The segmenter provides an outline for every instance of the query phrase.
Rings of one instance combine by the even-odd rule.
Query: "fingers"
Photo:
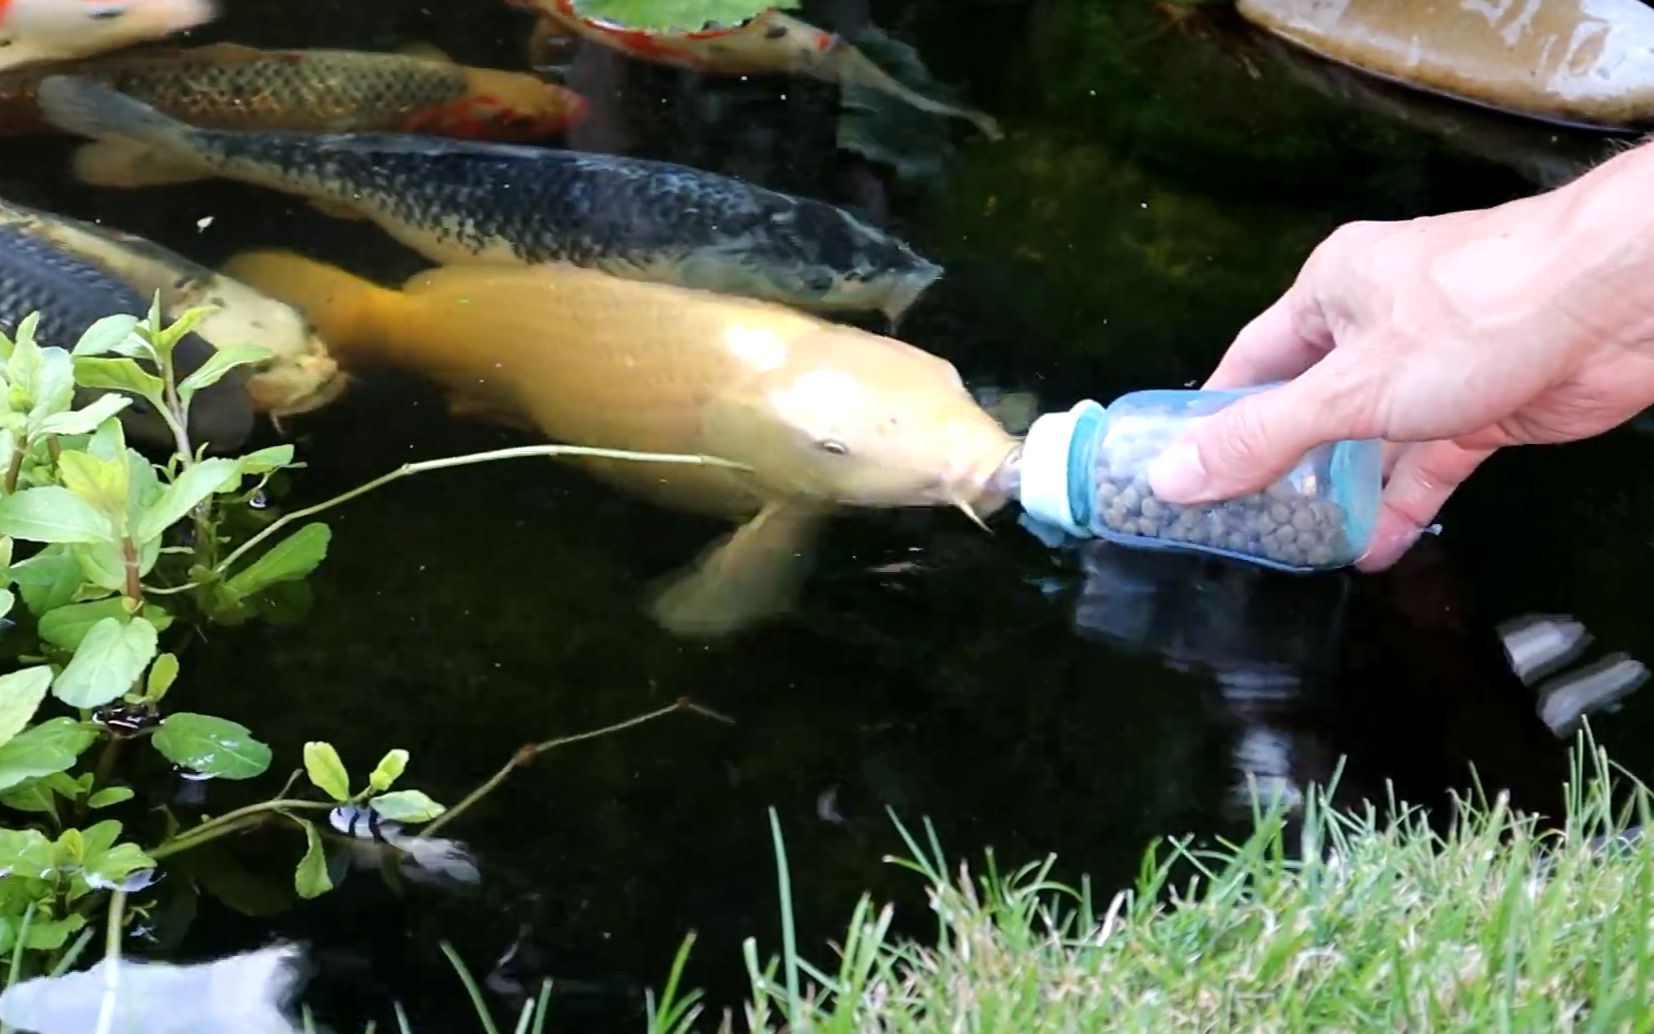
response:
[[[1148,474],[1153,492],[1171,503],[1190,505],[1226,500],[1264,489],[1291,469],[1315,446],[1335,440],[1380,437],[1373,421],[1371,366],[1337,352],[1286,384],[1237,400],[1196,425],[1152,462]]]
[[[1273,305],[1243,327],[1203,387],[1213,389],[1245,387],[1294,378],[1312,366],[1331,350],[1333,343],[1325,323],[1305,289],[1295,285]]]
[[[1401,454],[1383,493],[1380,511],[1372,543],[1356,566],[1363,571],[1380,571],[1392,565],[1411,548],[1422,532],[1434,519],[1450,496],[1495,450],[1491,448],[1469,447],[1453,442],[1439,441],[1412,446]]]

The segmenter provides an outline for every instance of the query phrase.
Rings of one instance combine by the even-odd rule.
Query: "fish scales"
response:
[[[149,310],[149,301],[96,264],[58,248],[28,231],[23,224],[0,225],[0,330],[11,336],[25,317],[38,312],[36,339],[42,346],[72,349],[87,328],[106,315],[123,314],[143,317]],[[209,443],[215,450],[238,446],[251,430],[252,418],[239,371],[234,372],[199,395],[189,414],[192,441]],[[136,393],[122,392],[134,401],[120,416],[129,438],[145,440],[155,445],[171,445],[173,433],[163,420]],[[197,369],[215,352],[212,346],[192,332],[178,341],[173,354],[178,376],[183,377]],[[101,392],[77,390],[78,404],[84,405]]]
[[[218,125],[240,113],[250,126],[278,128],[298,117],[312,124],[320,113],[326,121],[361,122],[365,112],[395,122],[421,110],[451,103],[464,96],[468,87],[464,73],[456,67],[403,59],[343,61],[327,55],[277,55],[249,61],[197,61],[173,67],[168,74],[158,75],[131,67],[106,74],[105,84],[189,119],[211,120]]]
[[[51,246],[14,225],[0,226],[0,330],[10,336],[29,313],[39,312],[36,339],[43,345],[71,349],[90,324],[113,313],[145,314],[149,304],[134,291],[91,264]]]
[[[111,146],[140,145],[185,168],[186,177],[220,176],[308,198],[328,211],[369,218],[400,242],[436,263],[532,265],[571,263],[617,275],[825,310],[880,310],[894,322],[943,272],[903,242],[826,202],[784,194],[730,177],[667,162],[498,143],[483,143],[385,133],[234,132],[191,125],[83,77],[49,75],[40,86],[41,111],[53,125]],[[93,180],[120,185],[119,175],[101,179],[94,169]]]
[[[392,219],[430,235],[447,253],[432,257],[447,261],[473,258],[490,249],[504,248],[523,264],[566,261],[589,265],[616,263],[636,265],[688,256],[699,248],[725,246],[733,239],[753,250],[752,259],[844,268],[856,266],[855,242],[845,239],[840,212],[823,203],[795,198],[673,165],[503,145],[451,149],[372,135],[324,138],[273,133],[238,135],[194,131],[189,138],[210,161],[230,172],[241,161],[267,166],[341,201],[372,204]]]

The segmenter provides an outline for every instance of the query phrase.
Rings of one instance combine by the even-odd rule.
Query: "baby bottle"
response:
[[[1106,407],[1084,400],[1066,412],[1043,415],[1031,426],[1020,451],[1002,475],[1002,487],[1020,501],[1028,516],[1079,537],[1099,537],[1129,546],[1210,553],[1295,573],[1329,570],[1352,564],[1366,552],[1374,529],[1382,483],[1382,460],[1379,441],[1340,441],[1316,447],[1266,490],[1232,500],[1186,507],[1162,501],[1150,489],[1146,470],[1159,454],[1197,422],[1243,396],[1275,385],[1233,390],[1147,390],[1125,394]]]

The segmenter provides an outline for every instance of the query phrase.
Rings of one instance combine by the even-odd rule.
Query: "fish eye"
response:
[[[839,440],[830,438],[819,440],[816,444],[819,449],[828,453],[839,456],[848,455],[850,451],[849,447],[843,442]]]

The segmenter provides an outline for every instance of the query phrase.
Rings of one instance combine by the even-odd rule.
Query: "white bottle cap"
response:
[[[1087,412],[1104,413],[1104,406],[1088,400],[1077,404],[1067,412],[1046,414],[1035,420],[1025,436],[1019,466],[1020,485],[1019,489],[1020,501],[1025,511],[1037,519],[1060,527],[1071,534],[1086,537],[1092,536],[1090,530],[1076,525],[1070,506],[1069,459],[1074,428],[1080,417]]]

